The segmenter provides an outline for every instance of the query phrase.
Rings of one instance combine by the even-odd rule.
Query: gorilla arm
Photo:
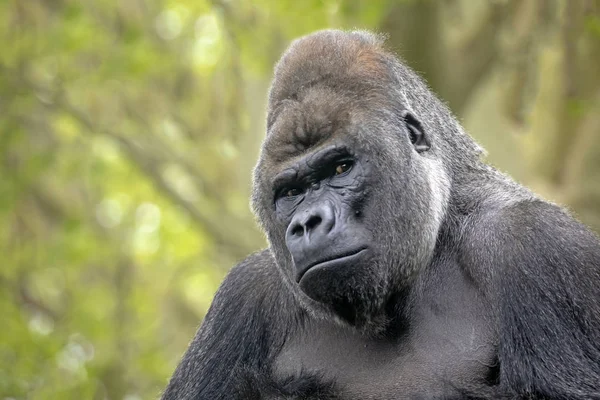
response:
[[[282,292],[278,287],[281,283],[268,250],[249,256],[249,257],[231,270],[219,289],[203,323],[176,370],[162,398],[163,400],[206,399],[234,399],[244,380],[244,376],[248,371],[261,370],[269,354],[278,338],[283,336],[286,324],[282,321],[278,321],[282,299],[277,299]],[[279,331],[272,327],[281,327]]]
[[[305,316],[285,287],[269,249],[250,256],[231,270],[220,287],[201,326],[173,375],[161,400],[222,400],[313,399],[326,400],[335,397],[334,383],[314,374],[304,374],[278,377],[273,374],[272,367],[273,358],[280,350],[289,332],[298,328]]]
[[[500,366],[499,381],[501,387],[512,396],[551,399],[583,399],[600,398],[600,242],[595,235],[560,208],[539,200],[522,202],[501,211],[491,211],[474,227],[468,263],[479,270],[472,273],[475,279],[479,278],[494,307],[498,333],[498,358]]]

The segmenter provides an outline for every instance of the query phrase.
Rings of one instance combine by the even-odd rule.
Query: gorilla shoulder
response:
[[[246,286],[251,286],[255,291],[256,287],[252,286],[259,282],[267,281],[271,280],[276,281],[280,281],[280,280],[274,258],[269,249],[264,249],[251,254],[241,261],[230,270],[224,282],[231,280],[236,280],[241,289]]]
[[[230,270],[217,292],[214,303],[224,307],[229,306],[224,302],[231,302],[230,306],[237,307],[242,305],[237,302],[247,303],[248,307],[255,307],[260,303],[275,304],[284,301],[285,294],[284,285],[272,254],[268,248],[249,255]],[[240,308],[234,311],[239,314]]]
[[[269,250],[264,250],[251,255],[230,270],[217,292],[201,326],[172,377],[168,386],[162,397],[163,400],[200,399],[195,394],[202,393],[202,399],[230,399],[231,393],[238,393],[235,398],[260,398],[252,392],[248,383],[252,377],[261,376],[270,353],[276,350],[282,343],[285,329],[276,327],[284,327],[288,324],[283,315],[283,310],[289,311],[293,306],[287,297],[273,258]]]

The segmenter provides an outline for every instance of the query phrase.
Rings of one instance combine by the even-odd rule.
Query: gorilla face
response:
[[[274,181],[276,219],[286,226],[285,237],[286,247],[292,259],[294,280],[309,297],[322,303],[333,305],[341,311],[350,299],[345,295],[353,288],[345,287],[351,280],[363,280],[377,278],[370,275],[370,267],[373,263],[376,249],[372,232],[367,229],[363,215],[368,198],[367,184],[370,180],[369,164],[362,157],[343,144],[334,143],[325,145],[301,157],[277,175]]]
[[[275,178],[276,206],[277,215],[288,224],[285,238],[286,244],[294,262],[296,281],[309,290],[311,277],[315,275],[319,269],[335,269],[348,265],[356,265],[366,255],[371,239],[370,235],[358,220],[364,201],[364,183],[368,176],[363,166],[348,149],[342,146],[330,145],[304,157],[293,166],[279,173]]]
[[[385,110],[374,110],[335,95],[325,89],[314,88],[296,101],[287,103],[274,121],[264,145],[260,160],[255,171],[254,207],[266,231],[277,261],[293,291],[311,309],[329,310],[346,322],[356,326],[372,325],[394,291],[407,286],[424,252],[430,253],[432,238],[427,236],[431,218],[431,188],[426,166],[420,158],[431,146],[419,122],[410,113]]]

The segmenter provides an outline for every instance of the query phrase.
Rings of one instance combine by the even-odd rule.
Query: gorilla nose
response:
[[[296,214],[292,219],[288,227],[285,238],[289,241],[294,241],[294,239],[304,238],[308,242],[323,240],[333,228],[335,224],[335,216],[332,207],[326,204],[320,204]]]

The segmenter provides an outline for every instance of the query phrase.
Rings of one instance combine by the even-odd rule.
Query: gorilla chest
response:
[[[490,381],[495,363],[493,341],[490,330],[481,320],[467,316],[437,316],[432,313],[416,324],[409,334],[395,341],[374,341],[360,337],[355,333],[340,327],[316,323],[288,341],[275,361],[274,372],[277,378],[287,382],[308,377],[334,387],[335,398],[348,400],[355,399],[440,399],[461,398],[461,390],[472,389],[483,386]],[[314,398],[323,398],[316,394]]]

